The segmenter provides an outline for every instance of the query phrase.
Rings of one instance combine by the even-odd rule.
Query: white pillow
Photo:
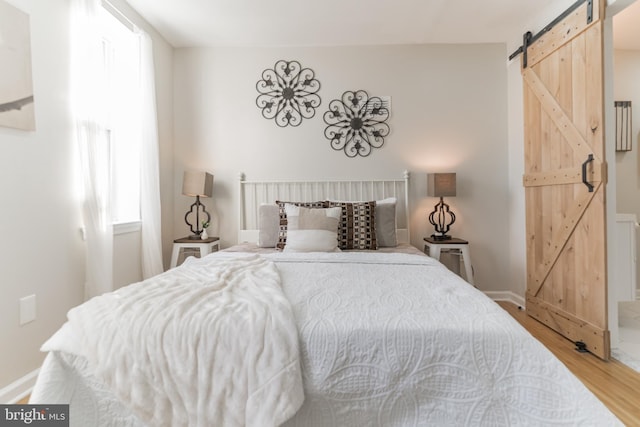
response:
[[[291,204],[286,204],[285,207],[288,223],[287,228],[287,239],[283,252],[329,252],[338,251],[338,244],[337,233],[339,221],[342,210],[340,207],[328,208],[307,208],[298,206]]]

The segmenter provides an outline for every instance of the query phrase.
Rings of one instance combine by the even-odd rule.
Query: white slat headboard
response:
[[[273,204],[277,200],[304,202],[323,200],[358,201],[380,200],[394,196],[398,200],[396,205],[397,237],[399,243],[409,243],[409,227],[410,222],[409,199],[409,172],[405,171],[402,179],[340,180],[302,181],[298,180],[288,181],[252,181],[246,180],[245,174],[241,173],[239,177],[239,242],[257,242],[259,233],[258,226],[258,213],[260,204]]]

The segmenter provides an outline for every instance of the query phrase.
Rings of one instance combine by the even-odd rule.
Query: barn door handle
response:
[[[589,192],[593,192],[594,188],[592,184],[588,182],[587,177],[587,165],[594,160],[593,154],[589,154],[587,159],[582,165],[582,180],[583,184],[587,186]]]

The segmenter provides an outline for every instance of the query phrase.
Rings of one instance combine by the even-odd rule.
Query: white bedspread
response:
[[[290,335],[296,333],[286,321],[267,326],[270,335],[264,342],[265,350],[277,357],[284,347],[291,352],[274,362],[271,356],[250,376],[257,375],[265,393],[252,394],[272,408],[275,415],[243,413],[224,397],[217,400],[216,412],[207,416],[218,417],[228,411],[234,422],[244,420],[249,425],[274,425],[284,420],[302,399],[294,351],[298,344],[304,384],[304,403],[285,427],[434,426],[603,426],[622,425],[595,396],[548,351],[499,306],[437,262],[425,256],[371,252],[339,254],[279,254],[261,255],[276,264],[284,292],[291,305],[298,331],[299,345]],[[156,343],[145,348],[138,333],[122,330],[130,338],[112,337],[105,341],[87,327],[80,327],[88,346],[101,355],[75,356],[72,336],[63,329],[48,348],[62,350],[48,354],[33,395],[45,403],[71,403],[72,426],[137,426],[142,425],[98,379],[84,357],[124,357],[127,362],[106,373],[126,399],[144,402],[154,411],[156,397],[178,408],[163,425],[225,426],[225,422],[193,420],[203,410],[207,412],[217,380],[235,383],[246,398],[250,393],[236,377],[238,366],[246,358],[240,350],[231,350],[221,358],[197,357],[198,350],[213,345],[193,341],[190,330],[205,327],[204,339],[210,335],[229,344],[241,342],[246,332],[263,333],[243,325],[253,316],[259,330],[267,313],[249,309],[247,300],[261,299],[263,285],[274,295],[285,318],[291,307],[275,292],[277,275],[270,264],[263,264],[253,254],[244,262],[263,265],[264,269],[247,273],[249,284],[222,289],[209,295],[206,288],[217,289],[216,264],[238,254],[216,253],[160,276],[163,304],[148,303],[149,290],[144,283],[114,294],[133,293],[135,299],[126,305],[111,302],[107,313],[99,306],[100,318],[92,318],[93,314],[74,312],[75,322],[102,323],[120,316],[128,329],[143,306],[155,307],[160,319],[150,330],[165,332],[150,339]],[[132,351],[157,363],[158,353],[173,353],[183,362],[176,372],[168,373],[150,363],[138,367],[126,357]],[[163,319],[177,309],[193,315],[191,327],[173,331]],[[208,302],[214,294],[226,300],[232,317],[221,322],[230,329],[225,332],[206,321],[209,315],[219,320],[224,312],[220,306]],[[184,390],[185,396],[195,396],[193,386],[213,392],[200,399],[179,397],[173,390]],[[286,410],[278,417],[275,398]],[[145,372],[144,388],[138,385],[140,372]],[[213,389],[204,384],[213,377]],[[198,295],[188,296],[191,286]],[[254,355],[254,348],[247,347],[248,354]],[[278,384],[266,382],[273,377]]]
[[[292,304],[300,333],[306,402],[287,426],[547,426],[553,425],[598,426],[621,425],[602,403],[554,356],[493,301],[428,257],[402,254],[358,253],[334,254],[285,254],[269,256],[279,267],[285,292]]]
[[[291,417],[302,404],[303,395],[297,335],[290,304],[282,293],[278,271],[272,263],[256,255],[222,254],[215,258],[191,259],[180,267],[148,280],[93,299],[71,310],[66,325],[43,346],[44,351],[58,351],[82,357],[71,361],[79,366],[85,360],[93,374],[107,385],[112,392],[144,422],[156,426],[276,426]],[[48,392],[35,390],[33,401],[46,398]],[[64,359],[48,360],[48,364],[62,364]]]

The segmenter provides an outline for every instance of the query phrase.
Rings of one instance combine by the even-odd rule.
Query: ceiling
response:
[[[520,37],[522,25],[543,8],[558,0],[320,0],[128,0],[129,4],[163,35],[175,47],[214,46],[314,46],[449,43],[477,43],[512,42]],[[635,16],[616,18],[625,36],[616,34],[615,40],[624,40],[625,48],[640,49],[640,0],[628,9],[636,9]]]
[[[515,24],[556,0],[319,0],[128,0],[129,4],[143,16],[175,47],[224,45],[273,46],[368,45],[434,43],[505,42],[505,35],[519,38],[521,30]]]

